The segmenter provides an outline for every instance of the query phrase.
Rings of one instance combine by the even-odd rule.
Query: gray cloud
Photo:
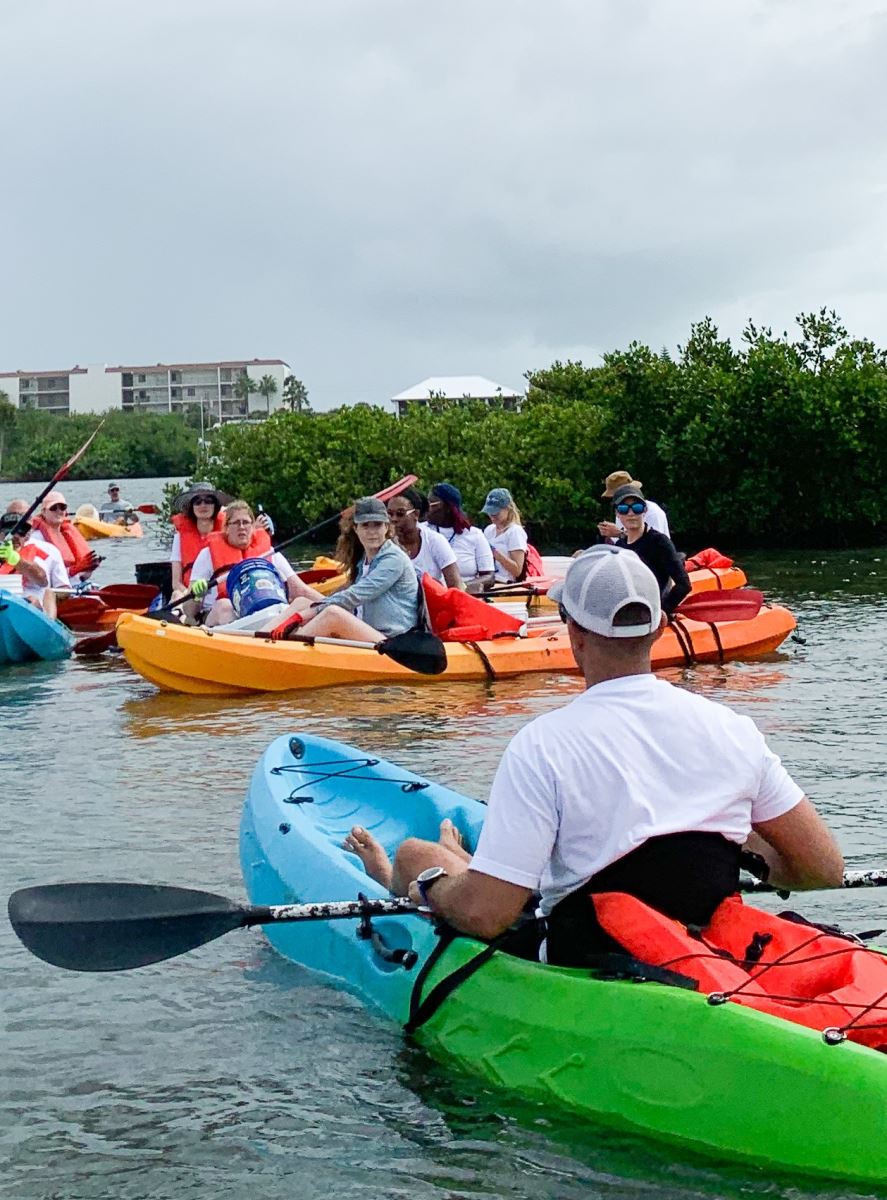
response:
[[[834,304],[857,332],[877,338],[885,323],[883,72],[887,3],[859,2],[846,12],[827,0],[626,3],[502,0],[431,7],[399,0],[254,1],[202,0],[144,5],[48,0],[3,10],[0,126],[6,171],[0,201],[3,235],[1,368],[55,368],[79,363],[277,356],[286,358],[319,404],[386,397],[429,374],[480,373],[516,387],[524,370],[566,354],[587,359],[636,337],[657,346],[685,340],[690,322],[709,312],[735,335],[748,315],[782,329],[799,310]]]

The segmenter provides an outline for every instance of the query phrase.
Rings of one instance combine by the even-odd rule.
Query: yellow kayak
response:
[[[347,684],[428,683],[506,678],[529,672],[576,672],[568,637],[561,624],[534,629],[529,636],[471,643],[447,642],[447,670],[435,676],[413,673],[373,649],[289,641],[274,642],[205,629],[168,624],[126,612],[117,624],[117,639],[133,669],[163,690],[193,694],[230,695],[327,687]],[[653,646],[653,666],[659,668],[763,656],[775,650],[795,628],[795,618],[781,606],[764,606],[753,619],[709,624],[681,618],[681,641],[670,626]]]
[[[143,538],[143,531],[140,523],[136,521],[127,526],[122,523],[114,523],[79,515],[75,515],[73,522],[85,539],[89,540],[101,538]]]

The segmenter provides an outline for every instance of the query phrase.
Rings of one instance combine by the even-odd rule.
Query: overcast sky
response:
[[[261,357],[283,357],[306,384],[315,407],[386,398],[431,374],[481,374],[520,389],[523,372],[569,356],[589,363],[636,338],[657,347],[684,342],[691,322],[709,313],[733,336],[749,317],[783,330],[798,311],[835,306],[853,331],[887,345],[885,103],[887,2],[818,0],[453,0],[434,5],[413,0],[108,0],[8,0],[0,6],[0,141],[1,149],[0,370]]]

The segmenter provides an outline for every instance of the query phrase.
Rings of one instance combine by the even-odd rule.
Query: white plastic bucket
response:
[[[21,575],[17,573],[2,573],[0,576],[0,590],[6,591],[16,595],[23,595],[23,579]]]

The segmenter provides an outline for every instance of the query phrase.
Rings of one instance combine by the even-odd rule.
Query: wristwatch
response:
[[[428,892],[435,882],[441,878],[447,877],[447,872],[443,867],[435,866],[424,870],[417,876],[416,881],[418,890],[422,899],[423,905],[428,906]]]

